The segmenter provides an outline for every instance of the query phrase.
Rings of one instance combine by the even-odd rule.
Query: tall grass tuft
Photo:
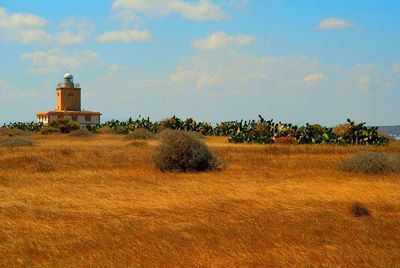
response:
[[[15,147],[22,147],[31,146],[35,145],[35,141],[23,137],[13,136],[14,137],[10,137],[0,142],[0,146],[12,148]]]
[[[386,153],[364,151],[363,152],[359,152],[348,158],[343,160],[339,166],[339,169],[346,172],[353,172],[371,174],[383,174],[395,172],[400,170],[400,161],[398,156],[385,154]]]
[[[40,157],[35,157],[37,158],[32,159],[34,164],[34,171],[44,173],[50,172],[55,170],[55,161],[53,161],[53,160]]]
[[[93,137],[93,134],[91,132],[84,128],[80,128],[80,129],[75,130],[70,133],[69,136],[74,137],[82,137],[84,138]]]
[[[126,136],[126,139],[129,140],[142,140],[154,138],[155,135],[149,131],[145,129],[141,128],[137,128],[139,129],[136,129]]]

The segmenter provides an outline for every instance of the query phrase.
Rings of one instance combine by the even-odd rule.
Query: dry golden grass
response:
[[[233,267],[400,267],[400,176],[395,174],[379,176],[345,173],[337,170],[338,162],[355,152],[366,149],[396,153],[400,152],[400,146],[374,147],[307,146],[287,145],[231,145],[223,138],[214,137],[205,140],[219,156],[228,162],[227,168],[221,172],[175,174],[158,172],[152,166],[151,157],[157,141],[146,141],[144,146],[133,146],[121,136],[104,134],[91,139],[69,137],[60,135],[33,136],[38,141],[35,147],[0,148],[0,267],[155,267]],[[353,217],[351,207],[356,201],[363,204],[372,212],[370,217]]]

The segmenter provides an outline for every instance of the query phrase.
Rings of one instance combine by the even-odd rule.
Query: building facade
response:
[[[83,127],[90,126],[94,126],[100,123],[101,112],[87,111],[81,110],[81,89],[80,84],[74,83],[73,79],[73,75],[70,73],[66,73],[64,76],[64,82],[57,85],[56,92],[56,108],[54,111],[42,112],[37,113],[37,122],[41,122],[47,125],[51,124],[51,122],[61,118],[67,118],[79,123]]]

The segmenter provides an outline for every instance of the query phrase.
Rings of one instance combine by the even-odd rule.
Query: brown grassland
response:
[[[0,147],[0,267],[254,267],[400,267],[400,174],[366,175],[338,171],[337,167],[341,160],[360,150],[370,150],[400,153],[400,144],[384,147],[305,146],[295,145],[231,145],[222,137],[207,138],[206,142],[218,156],[228,163],[224,170],[204,173],[161,173],[153,167],[151,159],[157,141],[153,140],[133,143],[117,135],[103,134],[90,138],[81,138],[56,135],[31,137],[37,141],[36,146],[12,148]],[[358,218],[351,215],[350,207],[356,202],[366,204],[372,216]]]

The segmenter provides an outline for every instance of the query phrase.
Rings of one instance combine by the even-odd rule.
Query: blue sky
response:
[[[310,0],[120,0],[65,2],[44,0],[28,1],[2,0],[0,4],[0,122],[35,120],[35,112],[55,109],[55,87],[66,71],[72,72],[83,88],[83,109],[103,112],[103,119],[124,119],[141,115],[157,120],[174,115],[212,122],[256,118],[258,114],[280,121],[299,123],[307,122],[334,125],[350,118],[376,125],[389,125],[400,124],[400,48],[400,1]]]

